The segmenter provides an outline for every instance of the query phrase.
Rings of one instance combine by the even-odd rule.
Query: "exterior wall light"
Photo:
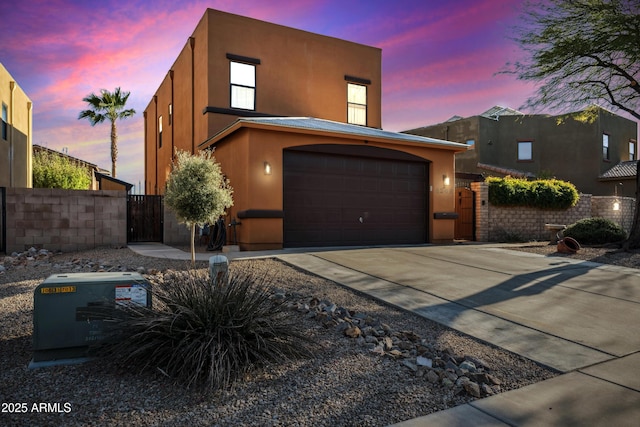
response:
[[[614,195],[615,199],[613,205],[613,210],[615,211],[619,211],[620,209],[620,202],[617,196],[617,186],[620,185],[622,186],[624,184],[620,183],[618,183],[614,185]]]
[[[443,182],[444,186],[449,186],[450,184],[450,179],[445,173],[443,176]]]
[[[272,173],[272,169],[270,163],[265,161],[264,164],[264,174],[267,175],[271,175]]]

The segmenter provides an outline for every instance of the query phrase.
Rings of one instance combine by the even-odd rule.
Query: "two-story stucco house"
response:
[[[31,188],[32,182],[32,102],[4,66],[0,62],[0,187],[14,187]]]
[[[145,110],[145,185],[147,194],[163,194],[175,150],[197,151],[211,148],[234,189],[234,204],[225,220],[241,222],[234,235],[242,250],[308,246],[391,244],[451,241],[453,237],[454,188],[454,153],[467,150],[467,145],[381,130],[381,49],[218,11],[208,8]]]
[[[615,190],[618,194],[635,197],[634,177],[623,177],[631,183],[619,187],[620,175],[606,172],[620,169],[619,165],[638,160],[637,147],[637,123],[599,107],[562,115],[527,114],[508,108],[496,106],[479,115],[465,118],[457,116],[445,122],[405,131],[410,134],[446,139],[467,144],[471,149],[456,155],[456,172],[489,176],[501,176],[506,175],[530,177],[554,177],[573,183],[580,192],[597,195],[613,195]]]

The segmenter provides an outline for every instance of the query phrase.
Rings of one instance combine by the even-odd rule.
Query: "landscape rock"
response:
[[[356,338],[360,336],[361,334],[361,329],[360,331],[359,327],[356,326],[354,327],[350,327],[344,330],[344,335],[351,338]]]
[[[427,357],[419,356],[416,359],[416,363],[420,366],[425,366],[431,368],[433,367],[433,361]]]

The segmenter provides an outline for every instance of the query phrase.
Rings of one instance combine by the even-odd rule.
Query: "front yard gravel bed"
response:
[[[115,369],[104,360],[98,359],[79,365],[27,369],[32,353],[33,290],[50,274],[97,271],[139,271],[152,280],[161,280],[164,271],[190,268],[186,262],[145,257],[124,248],[91,250],[79,253],[36,254],[30,257],[6,257],[0,272],[0,401],[7,410],[24,403],[25,413],[0,412],[0,425],[5,426],[275,426],[384,426],[456,406],[493,393],[503,392],[553,377],[555,373],[528,360],[407,312],[399,310],[273,259],[231,261],[231,268],[250,268],[268,276],[280,297],[288,298],[292,315],[297,316],[297,327],[317,344],[314,358],[273,364],[236,383],[233,388],[208,394],[175,385],[158,371],[141,373]],[[208,268],[208,262],[199,262],[197,268]],[[470,387],[471,382],[479,384],[480,388]]]

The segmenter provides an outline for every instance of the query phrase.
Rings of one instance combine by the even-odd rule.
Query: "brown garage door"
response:
[[[407,244],[418,244],[427,242],[427,209],[428,165],[427,161],[408,160],[406,154],[390,150],[376,149],[372,147],[330,148],[318,145],[320,151],[310,151],[284,150],[284,247],[342,246],[359,245]]]

